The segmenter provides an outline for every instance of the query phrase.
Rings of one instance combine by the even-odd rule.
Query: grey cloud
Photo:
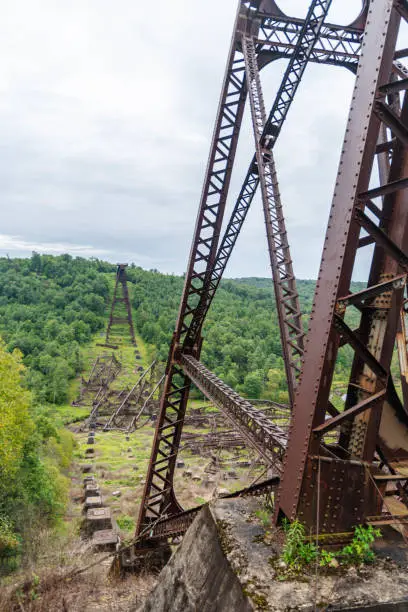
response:
[[[147,2],[97,0],[64,2],[60,0],[6,0],[7,16],[0,26],[0,198],[2,213],[0,254],[28,254],[32,248],[57,252],[60,248],[117,261],[125,258],[138,264],[178,273],[185,271],[236,7],[236,0],[198,2],[185,0]],[[338,76],[335,69],[310,66],[277,147],[276,155],[297,276],[314,277],[317,272],[343,134],[352,82],[350,75]],[[260,203],[256,200],[229,266],[228,276],[269,274]],[[247,112],[231,187],[230,210],[254,147]],[[266,100],[272,102],[285,64],[281,61],[264,73]],[[286,12],[302,16],[307,12],[308,0],[290,0],[285,5]],[[337,0],[337,12],[347,23],[354,0]]]

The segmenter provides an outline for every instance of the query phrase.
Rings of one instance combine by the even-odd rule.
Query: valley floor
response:
[[[85,464],[91,464],[91,471],[100,487],[104,505],[109,507],[123,543],[129,542],[133,537],[154,434],[154,422],[148,422],[141,428],[131,433],[115,430],[104,432],[97,428],[94,447],[94,457],[90,460],[86,455],[88,432],[86,420],[91,408],[86,404],[81,406],[65,405],[59,409],[59,414],[76,441],[71,472],[70,498],[64,526],[59,533],[39,533],[33,566],[6,579],[0,598],[0,609],[13,611],[58,612],[105,612],[135,609],[144,599],[155,584],[155,575],[128,576],[123,580],[112,578],[109,574],[112,558],[105,553],[93,553],[89,542],[81,538],[80,529],[83,518],[83,468]],[[179,465],[175,477],[175,489],[179,501],[186,509],[210,501],[220,492],[232,492],[251,484],[262,472],[262,466],[255,461],[251,452],[244,449],[218,452],[219,463],[214,470],[214,454],[210,452],[194,454],[191,449],[183,449],[179,455]],[[118,352],[118,359],[122,361],[124,368],[115,383],[117,389],[131,384],[137,377],[133,355],[134,347],[122,347]],[[86,380],[96,356],[107,350],[97,346],[101,339],[97,337],[88,352],[87,367],[83,374]],[[204,436],[210,432],[206,427],[185,427],[185,434]],[[142,365],[147,368],[149,356],[147,347],[138,338],[138,347],[142,356]],[[72,400],[78,396],[79,380],[71,388]],[[191,400],[191,408],[203,402]]]

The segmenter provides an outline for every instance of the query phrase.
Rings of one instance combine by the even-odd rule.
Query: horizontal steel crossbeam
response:
[[[346,67],[354,72],[357,67],[361,46],[362,33],[360,29],[352,27],[344,27],[332,24],[324,24],[317,40],[310,55],[309,61]],[[257,42],[259,52],[271,55],[271,60],[291,55],[296,46],[304,24],[304,20],[283,16],[277,17],[265,17],[262,22]]]
[[[402,275],[399,275],[389,280],[367,288],[359,292],[350,294],[337,300],[337,305],[341,307],[346,307],[350,305],[354,305],[357,306],[362,305],[366,306],[371,300],[385,292],[395,289],[399,289],[404,287],[406,283],[406,274]]]
[[[334,417],[326,421],[314,429],[314,433],[317,434],[322,435],[342,424],[345,420],[349,420],[379,403],[379,401],[384,399],[387,391],[386,389],[382,389],[381,391],[366,398],[357,404]]]

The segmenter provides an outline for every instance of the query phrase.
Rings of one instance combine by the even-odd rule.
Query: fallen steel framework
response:
[[[186,415],[184,423],[185,427],[193,427],[197,430],[193,433],[183,432],[180,450],[189,450],[194,454],[199,454],[202,456],[214,456],[213,451],[221,452],[225,450],[238,449],[256,450],[253,444],[248,445],[247,435],[243,435],[236,426],[235,422],[231,422],[230,418],[222,413],[214,412],[198,415],[194,414],[194,409],[190,410]],[[260,401],[259,411],[269,420],[272,426],[279,425],[279,433],[283,432],[287,435],[289,427],[291,414],[288,406],[279,405],[274,402],[268,402],[265,406],[265,402]],[[199,431],[200,427],[211,430],[208,432],[202,433]],[[255,452],[256,457],[262,457],[265,453]]]
[[[160,394],[160,390],[164,377],[159,371],[157,362],[153,361],[140,375],[138,379],[131,389],[121,393],[116,404],[108,420],[103,428],[104,430],[117,429],[124,429],[130,431],[136,428],[136,424],[139,419],[148,412],[148,407],[154,406],[155,396]],[[155,406],[157,412],[158,406]],[[151,408],[148,413],[151,414]]]
[[[395,461],[408,455],[408,414],[395,391],[389,368],[398,330],[402,362],[406,346],[405,323],[400,316],[408,267],[408,104],[408,73],[400,61],[408,52],[396,50],[400,18],[408,19],[408,3],[404,0],[366,0],[358,18],[348,28],[325,23],[331,0],[313,0],[305,20],[287,17],[272,0],[240,0],[238,9],[177,323],[170,350],[155,437],[136,532],[147,534],[139,545],[140,551],[185,529],[195,511],[183,512],[174,494],[173,479],[191,382],[197,386],[222,412],[277,473],[274,490],[279,486],[275,519],[300,517],[312,531],[319,525],[321,533],[343,533],[382,514],[387,482],[394,483],[401,500],[406,500],[405,477],[395,471]],[[305,337],[272,150],[309,61],[345,67],[357,75],[308,331]],[[266,418],[263,413],[224,384],[199,361],[202,344],[202,326],[258,186],[261,190],[267,237],[290,401],[293,410],[289,434]],[[241,122],[248,93],[255,141],[255,153],[223,236],[219,241]],[[355,352],[344,411],[339,413],[329,401],[338,348],[347,343]],[[269,63],[284,56],[289,62],[270,113],[266,115],[259,71]],[[367,289],[354,295],[349,288],[358,249],[374,244]],[[350,304],[362,313],[358,330],[349,329],[344,317]],[[319,509],[314,491],[321,488]],[[334,439],[329,437],[335,429],[341,433]]]
[[[87,380],[82,377],[79,397],[75,402],[76,405],[80,405],[83,403],[86,396],[92,393],[96,398],[105,393],[106,389],[108,389],[113,381],[118,375],[121,369],[121,364],[114,354],[106,355],[101,355],[93,362],[90,374]]]
[[[120,389],[114,388],[112,384],[116,376],[108,377],[96,390],[91,403],[91,411],[86,423],[89,427],[101,427],[104,431],[117,429],[129,432],[133,431],[141,426],[140,420],[145,424],[157,414],[159,407],[159,399],[164,378],[160,365],[155,360],[145,369],[141,366],[137,367],[138,378],[133,386]]]

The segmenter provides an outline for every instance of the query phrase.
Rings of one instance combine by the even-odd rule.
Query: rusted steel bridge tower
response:
[[[127,283],[126,268],[128,264],[118,264],[117,268],[116,279],[110,314],[109,320],[107,328],[105,341],[106,345],[112,344],[112,326],[127,324],[129,328],[131,343],[136,344],[132,316]]]
[[[276,491],[276,520],[299,517],[311,529],[326,533],[350,532],[356,524],[391,520],[382,504],[386,490],[406,502],[406,477],[397,472],[396,462],[408,456],[408,414],[395,389],[390,369],[397,333],[403,338],[401,318],[408,263],[408,72],[401,62],[408,50],[396,50],[400,19],[408,20],[407,0],[366,0],[357,19],[347,27],[326,22],[331,0],[313,0],[305,19],[290,18],[271,0],[240,0],[233,34],[178,318],[168,359],[165,384],[137,530],[143,541],[136,546],[142,549],[185,531],[198,509],[182,511],[173,489],[174,472],[191,383],[216,405],[271,467],[275,476],[263,485],[265,489]],[[308,62],[344,67],[355,74],[355,84],[308,331],[304,332],[273,154],[273,149]],[[258,186],[260,186],[292,415],[289,435],[214,375],[200,361],[203,323]],[[253,125],[255,152],[223,235],[222,224],[245,102],[248,97]],[[339,347],[348,344],[354,353],[344,411],[339,413],[330,401],[331,385]],[[260,77],[261,68],[280,58],[287,58],[287,67],[270,112],[266,112]],[[366,290],[354,294],[349,290],[357,251],[373,246]],[[359,329],[349,329],[345,316],[348,306],[360,311]],[[122,562],[131,564],[137,548]]]

